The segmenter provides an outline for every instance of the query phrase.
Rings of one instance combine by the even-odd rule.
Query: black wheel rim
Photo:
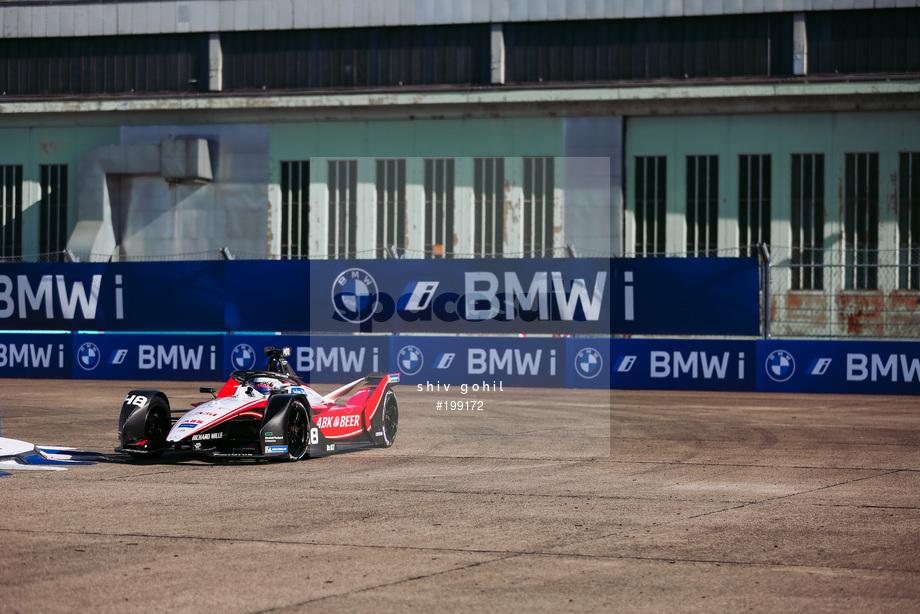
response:
[[[395,436],[398,425],[398,412],[396,404],[391,399],[387,404],[384,416],[384,424],[385,438],[388,443],[392,442]]]
[[[298,458],[305,453],[307,445],[307,427],[305,413],[302,407],[298,405],[292,411],[289,420],[288,428],[289,454],[292,458]]]
[[[154,447],[160,446],[166,439],[168,431],[168,419],[162,407],[154,407],[149,411],[145,427],[145,434]]]

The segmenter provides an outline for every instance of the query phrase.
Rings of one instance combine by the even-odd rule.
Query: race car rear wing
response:
[[[400,373],[388,374],[377,372],[370,374],[363,378],[356,380],[337,389],[323,397],[324,401],[333,404],[339,399],[347,395],[360,384],[364,384],[369,387],[373,387],[378,385],[386,379],[388,385],[399,383]]]

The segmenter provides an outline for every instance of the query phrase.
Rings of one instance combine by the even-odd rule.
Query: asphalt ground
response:
[[[6,437],[107,453],[111,461],[61,472],[18,471],[0,481],[0,612],[327,612],[346,611],[902,612],[920,611],[920,416],[917,397],[891,397],[514,389],[487,393],[429,392],[399,385],[400,421],[395,446],[291,463],[217,463],[177,454],[141,464],[113,452],[120,402],[136,382],[0,380],[0,434]],[[158,383],[177,408],[202,398],[196,382]],[[483,410],[437,410],[436,401],[483,401]]]

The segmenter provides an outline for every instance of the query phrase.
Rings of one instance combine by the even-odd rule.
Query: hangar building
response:
[[[868,298],[909,313],[920,299],[920,12],[917,0],[85,0],[21,1],[0,1],[0,258],[21,261],[76,259],[84,261],[154,260],[168,258],[374,258],[757,255],[757,245],[771,246],[775,310],[797,305],[857,310]],[[818,334],[838,334],[839,317]],[[807,333],[790,320],[786,333]]]

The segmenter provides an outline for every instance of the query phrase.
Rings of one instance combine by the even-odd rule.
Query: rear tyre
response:
[[[384,401],[384,410],[382,422],[382,440],[379,447],[388,447],[392,446],[395,438],[398,426],[398,405],[396,397],[392,391],[387,391]]]
[[[287,420],[288,452],[285,459],[291,461],[297,461],[301,459],[305,456],[308,449],[309,439],[309,423],[306,409],[300,401],[294,401],[289,405]]]
[[[163,399],[156,397],[150,401],[144,424],[144,436],[148,440],[147,447],[152,452],[144,453],[126,452],[131,456],[137,459],[150,459],[159,457],[168,443],[166,439],[171,427],[170,412],[168,405]]]

